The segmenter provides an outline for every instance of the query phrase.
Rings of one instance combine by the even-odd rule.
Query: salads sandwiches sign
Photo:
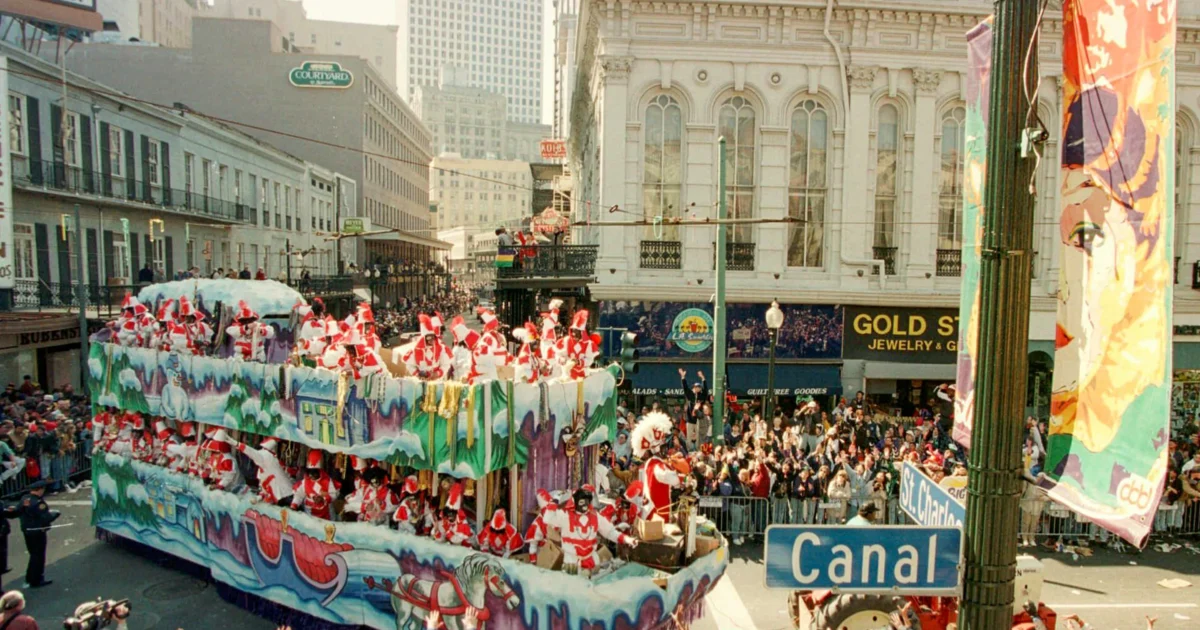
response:
[[[351,87],[354,82],[353,74],[349,71],[342,68],[337,62],[304,62],[300,67],[294,68],[289,72],[289,81],[293,86],[305,88],[320,88],[343,89]]]

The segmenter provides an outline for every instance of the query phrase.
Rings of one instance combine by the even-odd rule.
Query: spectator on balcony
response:
[[[138,274],[138,283],[153,283],[155,278],[154,272],[150,263],[148,261]]]
[[[267,280],[267,275],[265,271],[262,267],[259,267],[255,275],[254,279],[260,281]]]
[[[248,265],[245,265],[242,271],[238,275],[238,279],[248,280],[252,278],[252,274],[251,273]]]
[[[220,279],[225,277],[225,270],[219,266],[211,275],[211,279]]]

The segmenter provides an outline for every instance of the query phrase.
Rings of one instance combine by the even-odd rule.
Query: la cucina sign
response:
[[[337,62],[305,62],[299,67],[292,69],[289,74],[289,81],[293,86],[305,88],[321,88],[344,89],[351,87],[354,81],[353,73],[342,68]]]

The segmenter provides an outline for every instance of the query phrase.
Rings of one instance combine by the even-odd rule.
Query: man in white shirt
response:
[[[1184,463],[1181,469],[1182,474],[1186,474],[1192,470],[1200,466],[1200,450],[1198,450],[1192,459]]]

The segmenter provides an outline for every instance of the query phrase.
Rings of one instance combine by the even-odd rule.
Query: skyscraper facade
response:
[[[467,67],[470,86],[502,94],[506,100],[509,120],[525,123],[539,123],[541,116],[543,1],[539,0],[399,0],[397,15],[404,38],[401,42],[401,90],[411,103],[419,85],[438,86],[441,68],[448,64]]]

